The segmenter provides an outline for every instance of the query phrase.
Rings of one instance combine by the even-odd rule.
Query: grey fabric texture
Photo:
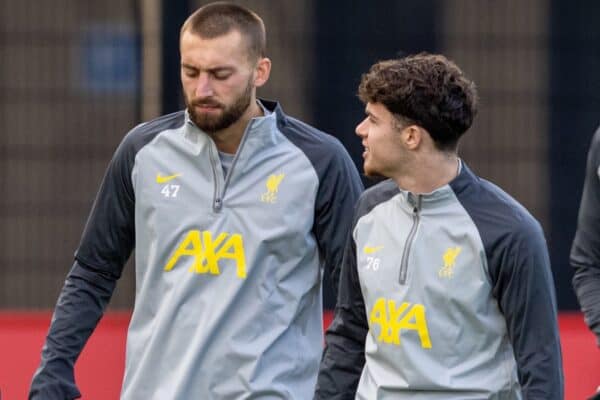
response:
[[[558,333],[555,295],[545,241],[539,224],[518,203],[492,184],[477,177],[463,164],[460,174],[449,184],[427,194],[417,195],[401,190],[389,179],[364,192],[359,202],[340,280],[339,297],[333,322],[326,335],[326,347],[317,384],[316,399],[563,399],[562,363]]]
[[[352,208],[362,189],[360,179],[346,151],[336,139],[286,116],[276,103],[262,102],[273,113],[251,120],[226,176],[223,171],[214,142],[194,125],[183,112],[138,127],[126,136],[109,168],[76,255],[77,265],[60,298],[70,303],[90,286],[95,287],[79,307],[88,313],[75,319],[71,309],[58,306],[47,342],[47,351],[32,385],[32,393],[41,394],[51,387],[67,387],[76,395],[71,366],[97,322],[135,242],[136,270],[136,300],[127,338],[126,366],[121,399],[272,399],[309,398],[313,393],[323,341],[321,283],[323,271],[333,275],[339,267],[346,234],[350,227]],[[61,345],[65,336],[73,337],[74,346],[66,350]],[[68,366],[54,369],[53,358]],[[338,187],[336,192],[323,186]]]

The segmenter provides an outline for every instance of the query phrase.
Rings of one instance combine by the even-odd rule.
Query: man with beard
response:
[[[265,55],[265,30],[261,19],[250,10],[228,3],[213,3],[197,10],[183,25],[180,36],[181,78],[187,109],[140,125],[127,134],[111,161],[98,194],[56,308],[39,367],[31,384],[30,399],[71,399],[81,396],[74,382],[74,363],[107,305],[124,264],[135,246],[136,268],[136,299],[127,339],[126,367],[121,399],[203,399],[266,398],[307,399],[313,394],[322,347],[321,267],[335,276],[354,203],[361,190],[360,179],[348,155],[338,140],[284,114],[279,104],[256,99],[256,88],[267,82],[272,62]]]

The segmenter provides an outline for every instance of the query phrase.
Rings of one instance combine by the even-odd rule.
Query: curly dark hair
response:
[[[427,130],[439,150],[456,150],[459,138],[470,127],[477,112],[477,96],[475,84],[466,77],[457,65],[442,55],[423,53],[397,59],[381,61],[373,65],[367,74],[363,74],[358,91],[359,98],[364,102],[381,103],[401,121],[408,119]]]

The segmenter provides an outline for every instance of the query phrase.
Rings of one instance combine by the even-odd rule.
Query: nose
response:
[[[212,96],[214,94],[211,81],[209,75],[201,72],[198,76],[195,90],[195,94],[197,98],[203,98]]]
[[[355,133],[360,137],[364,139],[367,135],[368,131],[367,122],[368,124],[367,118],[366,118],[358,124],[355,129]]]

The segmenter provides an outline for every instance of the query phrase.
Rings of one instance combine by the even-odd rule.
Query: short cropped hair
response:
[[[249,57],[253,60],[264,57],[266,53],[266,32],[264,24],[261,18],[251,10],[235,4],[226,2],[216,2],[203,6],[190,15],[181,28],[180,35],[189,30],[192,33],[207,39],[211,39],[227,34],[233,30],[239,31],[248,43]]]
[[[456,150],[459,138],[470,128],[477,111],[477,94],[475,84],[467,78],[456,64],[441,55],[421,53],[402,58],[378,62],[371,67],[368,73],[363,75],[358,91],[359,98],[364,102],[381,103],[400,121],[409,120],[427,130],[439,150],[448,151]]]

